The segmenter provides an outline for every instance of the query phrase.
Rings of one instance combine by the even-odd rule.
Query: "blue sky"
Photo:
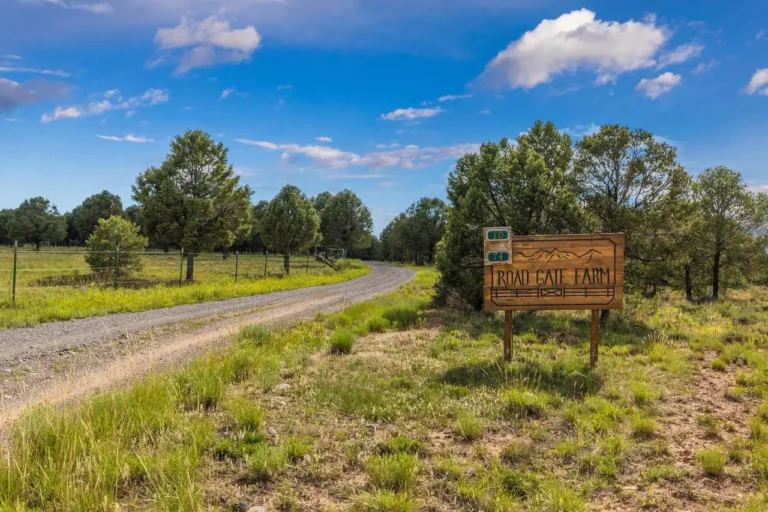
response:
[[[755,189],[768,189],[768,4],[761,0],[726,2],[719,0],[630,2],[547,0],[0,0],[0,208],[17,206],[24,198],[43,194],[63,211],[70,210],[88,196],[107,188],[130,203],[130,188],[139,172],[162,162],[171,138],[189,128],[202,128],[229,146],[231,163],[255,192],[253,200],[270,199],[284,184],[294,183],[309,195],[348,188],[357,192],[373,211],[376,231],[421,196],[444,196],[446,177],[457,157],[483,142],[516,137],[538,119],[551,120],[577,138],[608,122],[646,129],[678,146],[680,160],[693,175],[720,163],[740,171]]]

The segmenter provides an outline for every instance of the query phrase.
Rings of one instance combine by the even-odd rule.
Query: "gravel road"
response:
[[[218,346],[243,325],[258,323],[267,325],[284,324],[311,317],[321,312],[330,312],[393,290],[414,277],[415,273],[408,269],[371,262],[372,272],[360,278],[337,284],[147,311],[44,324],[35,327],[0,331],[0,426],[17,416],[26,406],[43,401],[58,403],[98,390],[104,390],[149,373],[183,363],[201,352]]]

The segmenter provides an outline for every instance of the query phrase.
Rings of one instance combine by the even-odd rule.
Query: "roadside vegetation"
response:
[[[416,279],[397,292],[276,332],[252,325],[235,336],[232,349],[198,358],[186,367],[62,409],[41,406],[9,428],[9,458],[0,463],[0,509],[91,510],[241,510],[242,506],[265,505],[268,510],[348,510],[387,511],[656,509],[763,510],[768,504],[762,492],[768,481],[768,356],[768,289],[756,287],[732,293],[727,301],[692,306],[675,292],[651,299],[629,298],[626,309],[610,318],[604,330],[599,368],[588,369],[588,318],[581,312],[519,314],[515,320],[516,359],[508,365],[501,358],[502,323],[498,317],[430,306],[437,273],[421,269]]]

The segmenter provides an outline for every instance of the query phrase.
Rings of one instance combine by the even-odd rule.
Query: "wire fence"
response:
[[[18,299],[44,290],[98,288],[108,289],[141,288],[156,286],[184,286],[197,283],[220,284],[272,277],[285,277],[284,258],[281,254],[240,253],[234,251],[227,255],[220,253],[192,253],[184,251],[163,252],[159,251],[131,252],[114,251],[92,252],[79,248],[67,249],[42,248],[38,251],[15,246],[0,248],[0,304],[12,304]],[[313,251],[302,254],[290,256],[290,275],[322,274],[335,271],[322,258],[316,259]],[[90,265],[86,258],[89,254],[93,260]],[[191,263],[192,269],[191,276],[187,275]]]

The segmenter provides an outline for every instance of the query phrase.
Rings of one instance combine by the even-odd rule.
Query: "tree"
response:
[[[401,213],[386,226],[382,232],[381,237],[383,256],[386,260],[404,262],[407,258],[409,252],[407,248],[407,226],[408,220],[405,213]]]
[[[577,198],[578,182],[571,166],[572,148],[570,136],[558,131],[552,123],[536,122],[529,132],[518,137],[516,145],[503,138],[500,143],[488,143],[481,146],[479,154],[469,154],[459,159],[455,170],[450,174],[447,194],[450,202],[444,238],[438,249],[437,265],[441,273],[439,291],[442,298],[451,295],[479,309],[482,305],[483,262],[482,247],[482,228],[489,226],[509,226],[517,235],[552,234],[579,231],[584,224],[583,213]]]
[[[209,135],[201,130],[194,130],[178,136],[172,141],[169,155],[159,168],[152,167],[138,177],[133,190],[133,198],[141,206],[142,224],[150,238],[164,246],[173,245],[183,248],[187,253],[187,280],[192,281],[194,274],[194,258],[196,253],[216,247],[229,247],[237,240],[247,236],[252,227],[251,220],[250,187],[240,185],[239,180],[228,160],[228,151],[223,144],[214,142]]]
[[[283,254],[285,273],[290,275],[290,255],[307,249],[315,244],[319,237],[320,219],[311,201],[296,187],[292,185],[286,185],[269,204],[262,218],[261,225],[261,235],[266,245],[273,250]]]
[[[325,191],[312,198],[311,200],[318,214],[320,214],[334,196],[329,191]]]
[[[11,223],[15,212],[11,209],[2,209],[0,212],[0,245],[12,244],[13,240],[11,239],[10,234]]]
[[[119,249],[119,259],[118,263],[119,275],[125,276],[142,271],[142,264],[141,253],[145,250],[148,244],[148,239],[140,235],[138,226],[129,221],[118,216],[113,216],[107,219],[99,219],[96,227],[86,243],[88,252],[84,258],[95,274],[110,274],[114,272]]]
[[[252,207],[252,225],[249,242],[247,243],[253,248],[262,248],[256,250],[263,250],[266,255],[267,248],[263,241],[261,234],[262,230],[262,221],[267,209],[269,202],[265,200],[262,200]]]
[[[428,263],[432,263],[437,245],[444,235],[446,220],[446,204],[438,198],[423,198],[410,206],[406,212],[407,221],[405,228],[406,242],[414,254],[414,262],[419,265],[424,259]]]
[[[586,230],[615,233],[623,232],[626,236],[627,278],[630,283],[655,288],[661,279],[659,270],[665,263],[664,257],[674,240],[673,231],[682,222],[675,216],[682,211],[679,202],[684,199],[691,179],[678,162],[676,149],[667,143],[658,141],[650,132],[606,124],[598,133],[584,137],[576,145],[578,151],[574,164],[579,186],[579,194],[588,212]]]
[[[124,218],[139,227],[140,232],[143,236],[146,234],[142,224],[141,211],[141,207],[138,205],[132,205],[124,209],[123,215],[123,219]]]
[[[320,213],[323,244],[327,247],[331,246],[345,249],[347,253],[359,249],[365,249],[371,246],[373,223],[370,211],[363,203],[356,194],[349,190],[344,190],[327,200]]]
[[[754,246],[756,239],[752,233],[765,226],[768,215],[768,196],[764,194],[752,194],[743,181],[741,174],[725,167],[719,166],[707,170],[699,176],[694,186],[694,192],[701,214],[701,233],[703,237],[702,248],[710,258],[712,277],[712,297],[717,301],[721,290],[721,273],[723,269],[736,263],[746,257],[755,255]]]
[[[123,216],[123,210],[122,202],[119,196],[112,194],[105,190],[98,194],[93,195],[83,201],[83,203],[74,209],[72,213],[73,220],[79,240],[86,242],[98,224],[99,219],[107,219],[113,216]]]
[[[42,242],[58,243],[63,240],[66,235],[66,223],[64,217],[59,214],[56,206],[51,204],[49,200],[42,197],[34,197],[23,202],[15,211],[11,222],[10,237],[20,241],[34,244],[38,251]]]

